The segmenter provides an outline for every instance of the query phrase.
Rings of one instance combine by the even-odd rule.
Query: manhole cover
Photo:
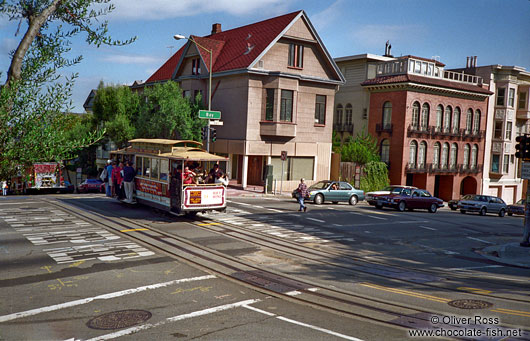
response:
[[[87,322],[87,327],[94,329],[110,330],[123,328],[130,327],[145,321],[151,318],[152,314],[150,312],[143,310],[123,310],[121,311],[117,311],[104,314],[96,317]]]
[[[484,309],[493,306],[493,304],[485,301],[479,300],[466,299],[462,299],[460,300],[455,300],[448,302],[449,305],[460,309]]]

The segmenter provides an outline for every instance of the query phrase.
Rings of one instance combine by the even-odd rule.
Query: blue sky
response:
[[[438,55],[447,68],[465,67],[467,56],[478,56],[477,65],[519,65],[530,71],[530,0],[339,0],[333,1],[307,0],[222,0],[199,2],[195,0],[113,0],[117,10],[107,17],[112,38],[123,40],[136,35],[139,39],[131,45],[123,47],[91,47],[84,42],[84,36],[80,36],[73,42],[72,49],[76,55],[83,55],[84,59],[80,65],[62,72],[79,72],[73,96],[74,112],[84,112],[82,105],[90,90],[97,87],[100,80],[110,84],[131,84],[136,80],[145,80],[185,43],[172,38],[174,34],[191,35],[209,35],[212,23],[222,23],[222,30],[226,30],[302,9],[306,12],[332,57],[339,57],[364,53],[383,54],[386,40],[391,40],[393,55],[397,56],[410,54],[428,58]],[[4,72],[0,80],[4,82],[10,60],[8,52],[16,47],[22,35],[15,36],[18,23],[0,17],[0,70]]]

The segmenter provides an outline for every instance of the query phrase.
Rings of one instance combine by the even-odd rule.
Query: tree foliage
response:
[[[376,162],[380,160],[376,139],[367,132],[363,131],[357,135],[355,139],[349,138],[347,142],[343,144],[340,149],[341,157],[341,161],[346,162],[354,162],[361,165],[365,165],[369,162]]]
[[[383,162],[370,161],[364,165],[363,174],[360,180],[360,188],[365,192],[375,191],[380,190],[385,187],[389,185],[388,172],[387,165]]]
[[[38,0],[28,1],[0,0],[0,13],[11,21],[18,22],[25,32],[18,46],[11,54],[11,60],[5,83],[0,90],[0,178],[8,178],[14,175],[18,167],[26,168],[35,162],[50,161],[57,161],[73,157],[76,152],[100,139],[102,135],[101,131],[84,131],[84,135],[72,135],[67,128],[74,128],[65,112],[71,108],[70,98],[76,74],[61,79],[57,70],[79,63],[83,57],[77,56],[69,59],[64,56],[70,51],[71,38],[82,32],[86,32],[86,42],[98,46],[102,44],[115,45],[129,44],[133,40],[121,41],[113,40],[108,34],[107,21],[100,21],[100,17],[108,13],[113,9],[112,5],[106,6],[111,0]]]

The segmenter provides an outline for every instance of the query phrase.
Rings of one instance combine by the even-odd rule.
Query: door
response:
[[[325,196],[326,200],[331,201],[339,201],[340,199],[340,192],[341,194],[340,187],[340,183],[336,182],[334,182],[329,186],[328,190],[325,194]]]
[[[247,183],[250,185],[263,185],[263,176],[262,178],[263,170],[263,157],[261,156],[249,156],[248,159],[248,176]]]
[[[434,193],[434,197],[440,198],[439,197],[439,193],[440,181],[440,177],[439,175],[435,175]]]

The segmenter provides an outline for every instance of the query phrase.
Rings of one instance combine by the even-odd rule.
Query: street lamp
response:
[[[198,43],[194,40],[192,36],[188,37],[187,37],[183,35],[179,35],[177,34],[172,37],[176,40],[186,39],[191,41],[197,46],[208,52],[210,55],[209,75],[208,98],[208,111],[211,111],[211,102],[212,74],[212,67],[213,69],[212,60],[212,56],[213,54],[212,49],[208,49]],[[206,148],[207,152],[209,152],[210,140],[210,119],[207,119],[207,129]]]

